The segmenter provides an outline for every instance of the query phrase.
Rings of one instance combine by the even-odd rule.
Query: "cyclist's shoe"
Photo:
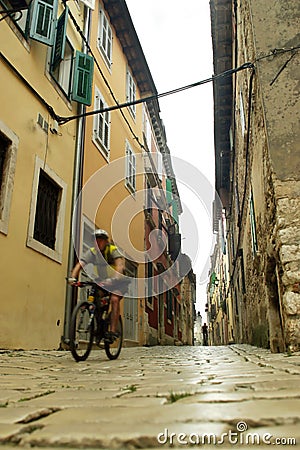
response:
[[[96,344],[97,345],[99,346],[101,340],[103,336],[102,337],[101,332],[99,333],[98,334],[97,330],[94,336],[94,340]]]
[[[110,331],[106,332],[104,340],[108,343],[111,344],[117,339],[120,337],[120,333],[118,332],[113,332]]]

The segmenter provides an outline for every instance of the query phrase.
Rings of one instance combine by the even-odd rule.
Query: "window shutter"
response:
[[[57,0],[33,0],[30,13],[29,37],[47,45],[52,46],[54,42],[55,29],[55,25],[57,17]]]
[[[72,98],[73,100],[86,105],[91,105],[92,89],[92,84],[94,63],[94,59],[90,56],[80,52],[76,51],[75,65],[74,69]]]
[[[52,57],[52,70],[56,70],[55,69],[58,65],[64,58],[65,49],[66,35],[66,31],[68,16],[68,5],[61,15],[57,22],[56,33],[55,45],[54,45]]]
[[[166,195],[167,203],[170,204],[171,204],[173,196],[172,195],[172,183],[171,179],[167,178],[166,181]]]

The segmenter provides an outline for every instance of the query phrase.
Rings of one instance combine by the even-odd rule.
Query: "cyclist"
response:
[[[98,229],[94,231],[95,242],[95,246],[88,249],[78,262],[74,267],[71,273],[71,278],[68,280],[71,285],[76,283],[81,270],[88,264],[92,264],[94,269],[96,281],[100,280],[99,285],[105,288],[109,291],[109,287],[114,279],[122,278],[125,267],[124,259],[116,246],[110,243],[108,232],[102,229]],[[118,336],[117,329],[118,321],[120,313],[120,302],[125,292],[121,291],[125,289],[113,289],[110,295],[111,313],[111,329],[109,334],[106,339],[111,342]]]

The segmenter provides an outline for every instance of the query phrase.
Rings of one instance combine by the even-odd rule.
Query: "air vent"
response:
[[[48,134],[49,126],[49,125],[46,119],[39,113],[38,112],[37,123],[45,132],[46,133]]]

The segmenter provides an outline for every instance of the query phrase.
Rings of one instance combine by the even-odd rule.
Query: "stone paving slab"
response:
[[[75,363],[69,352],[8,352],[1,352],[0,369],[0,448],[12,447],[59,448],[78,448],[129,449],[140,448],[147,449],[197,447],[196,442],[188,442],[189,438],[196,440],[211,434],[210,439],[220,439],[223,433],[237,432],[238,425],[243,424],[246,430],[239,430],[239,438],[245,437],[247,433],[270,433],[275,436],[299,439],[300,411],[300,387],[299,355],[273,355],[266,350],[244,345],[226,347],[174,347],[124,348],[117,361],[109,361],[103,351],[93,351],[88,360],[82,363]],[[222,448],[242,447],[223,441]],[[205,448],[216,448],[212,443],[205,442]],[[186,441],[180,443],[180,433],[186,436]],[[158,442],[158,435],[167,442]],[[251,445],[251,449],[261,448],[261,446]]]
[[[221,423],[217,423],[187,424],[174,426],[173,422],[164,422],[164,426],[158,423],[138,423],[132,422],[129,429],[128,423],[119,423],[116,431],[116,423],[107,422],[103,430],[102,425],[88,422],[79,427],[78,424],[71,423],[67,428],[59,424],[52,424],[44,428],[37,431],[32,435],[25,438],[22,442],[23,445],[28,444],[32,446],[43,446],[47,443],[53,446],[57,446],[67,445],[75,448],[83,446],[86,448],[90,447],[97,448],[119,449],[128,448],[142,448],[146,447],[155,448],[161,448],[170,446],[171,442],[176,444],[176,438],[170,439],[170,435],[173,433],[177,435],[183,431],[189,436],[193,433],[200,434],[206,434],[209,430],[216,435],[222,434],[227,427]],[[161,435],[161,442],[165,442],[164,445],[158,443],[158,435]],[[169,438],[165,438],[168,434]]]

